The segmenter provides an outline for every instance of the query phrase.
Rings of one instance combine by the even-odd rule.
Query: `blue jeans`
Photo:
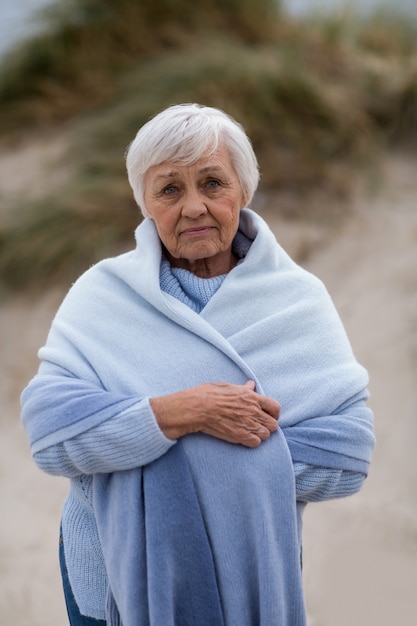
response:
[[[59,557],[64,593],[70,626],[106,626],[106,621],[101,620],[90,617],[83,616],[80,612],[72,591],[69,580],[65,559],[62,532],[60,532],[59,543]]]

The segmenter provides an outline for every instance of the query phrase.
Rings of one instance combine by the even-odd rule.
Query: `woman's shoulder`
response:
[[[93,310],[99,307],[101,311],[104,306],[108,305],[109,309],[111,308],[111,303],[116,301],[125,288],[120,277],[127,273],[122,269],[132,263],[133,251],[131,251],[114,257],[110,257],[102,260],[93,265],[80,275],[70,287],[62,301],[57,311],[56,318],[68,317],[74,314],[78,316],[82,310]]]

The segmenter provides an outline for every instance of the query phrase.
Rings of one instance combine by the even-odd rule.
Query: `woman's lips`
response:
[[[198,227],[194,227],[186,229],[181,232],[181,235],[190,236],[196,236],[208,233],[214,228],[211,226],[200,226]]]

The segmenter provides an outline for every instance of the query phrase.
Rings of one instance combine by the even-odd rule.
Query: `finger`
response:
[[[279,402],[270,397],[264,396],[260,396],[260,405],[263,411],[273,418],[277,420],[279,417],[281,408]]]
[[[269,428],[267,429],[271,432],[275,432],[277,430],[278,426],[278,417],[271,416],[270,414],[263,411],[261,411],[259,415],[255,416],[258,423],[264,427]]]
[[[264,441],[270,437],[271,433],[271,431],[266,427],[262,426],[258,428],[254,434],[255,434],[262,440],[260,441]]]
[[[264,440],[264,438],[260,437],[258,434],[254,433],[245,433],[245,435],[240,438],[237,442],[238,443],[246,447],[253,448],[255,448],[259,446]]]
[[[275,429],[272,428],[272,424],[273,420],[271,420],[271,426],[269,427],[258,421],[253,420],[250,424],[246,425],[245,432],[256,435],[263,441],[270,437],[271,433]]]
[[[246,441],[241,443],[241,445],[242,445],[249,448],[254,448],[259,447],[262,442],[261,438],[254,435],[252,435],[251,438]]]
[[[218,432],[211,432],[207,433],[233,444],[237,444],[245,446],[245,447],[254,448],[259,446],[265,438],[267,438],[265,433],[259,433],[254,430],[253,431],[240,428],[240,429],[229,432],[220,431]],[[262,437],[259,435],[262,434]]]
[[[255,447],[259,445],[270,437],[272,431],[266,427],[259,424],[249,431],[246,431],[245,438],[246,441],[241,442],[245,445],[249,445],[246,442],[248,442],[249,442],[251,447]]]
[[[248,380],[245,384],[244,386],[248,387],[254,391],[256,387],[256,385],[254,381],[252,380]]]

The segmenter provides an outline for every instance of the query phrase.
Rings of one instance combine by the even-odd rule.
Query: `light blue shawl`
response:
[[[265,559],[273,559],[278,578],[271,597],[270,581],[265,578],[265,597],[258,601],[271,604],[270,615],[258,624],[278,623],[284,626],[301,626],[305,619],[298,559],[298,529],[292,461],[332,468],[367,473],[374,443],[371,412],[365,405],[368,379],[365,370],[356,362],[341,322],[322,283],[295,264],[279,246],[264,220],[246,208],[241,215],[240,229],[254,241],[244,262],[229,273],[223,284],[199,315],[159,289],[161,246],[153,223],[147,219],[137,228],[137,250],[100,263],[84,275],[72,288],[56,317],[46,346],[39,353],[45,365],[23,396],[23,420],[30,439],[33,452],[73,437],[150,397],[168,393],[209,381],[227,381],[239,384],[254,379],[258,392],[275,397],[281,404],[280,430],[251,455],[255,470],[268,457],[273,476],[254,487],[264,499],[271,498],[273,515],[260,535],[271,537],[270,545],[259,544],[258,552],[265,551]],[[146,523],[148,491],[137,491],[147,480],[145,470],[135,470],[95,476],[94,506],[109,579],[109,623],[137,626],[141,624],[206,624],[205,620],[175,621],[176,589],[172,588],[162,603],[164,591],[152,566],[157,541],[153,533],[147,545],[148,528],[154,533],[163,514],[161,510]],[[246,450],[199,434],[182,438],[177,471],[189,471],[202,523],[195,537],[208,543],[214,564],[207,583],[200,581],[202,558],[197,550],[185,569],[176,559],[181,548],[176,539],[161,550],[170,563],[166,580],[182,580],[187,569],[187,585],[194,580],[196,597],[205,584],[211,583],[208,608],[216,611],[216,586],[219,590],[222,613],[230,615],[222,557],[211,542],[216,534],[211,506],[212,502],[226,502],[221,472],[215,485],[205,484],[201,474],[201,465],[231,473],[249,458]],[[171,513],[174,526],[184,510],[180,503],[187,492],[178,491],[177,505]],[[61,369],[61,376],[48,373],[48,362]],[[155,484],[150,491],[163,510],[165,503],[158,500],[158,489]],[[163,475],[165,463],[169,464],[171,450],[160,458]],[[161,601],[166,613],[154,616]],[[155,463],[144,466],[152,471]]]

